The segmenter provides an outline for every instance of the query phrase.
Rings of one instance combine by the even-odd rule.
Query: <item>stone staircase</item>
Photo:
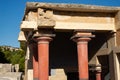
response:
[[[52,69],[51,72],[51,76],[49,76],[49,80],[67,80],[67,77],[64,71],[64,69]]]

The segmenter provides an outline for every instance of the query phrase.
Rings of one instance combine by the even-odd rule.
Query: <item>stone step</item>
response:
[[[49,80],[67,80],[67,76],[59,75],[55,75],[53,76],[49,76]]]
[[[49,80],[67,80],[67,77],[64,71],[64,69],[52,69],[51,72],[51,76],[49,76]]]

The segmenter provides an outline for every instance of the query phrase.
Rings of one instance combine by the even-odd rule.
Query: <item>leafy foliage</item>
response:
[[[4,53],[0,51],[0,63],[8,63],[9,61],[5,58],[5,54]]]
[[[25,52],[22,50],[14,50],[12,51],[7,49],[7,50],[2,51],[1,46],[0,49],[0,63],[12,63],[14,65],[15,64],[19,64],[20,70],[20,71],[24,71],[24,67],[25,57]]]

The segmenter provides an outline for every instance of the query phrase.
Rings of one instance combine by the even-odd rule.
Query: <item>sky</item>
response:
[[[18,36],[20,29],[20,24],[24,15],[25,5],[26,7],[26,2],[45,2],[49,3],[47,2],[54,3],[68,3],[81,4],[96,5],[107,6],[120,7],[120,0],[0,0],[0,46],[5,45],[15,47],[19,47],[20,45],[18,41]]]

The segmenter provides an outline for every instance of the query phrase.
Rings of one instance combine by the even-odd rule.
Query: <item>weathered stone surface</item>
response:
[[[37,28],[37,22],[35,21],[22,21],[20,28],[20,29],[24,31],[28,31],[33,30]]]
[[[12,64],[0,64],[0,72],[11,72]]]
[[[47,10],[45,11],[44,9],[38,8],[38,18],[37,22],[38,28],[53,28],[55,25],[55,20],[52,19],[53,13],[53,11]]]
[[[22,76],[22,73],[18,72],[17,73],[15,72],[7,72],[5,73],[0,73],[0,80],[21,80]]]
[[[47,29],[44,30],[40,28],[53,28],[52,30],[60,30],[61,32],[64,31],[72,31],[70,32],[77,30],[89,30],[94,31],[95,35],[96,33],[100,33],[102,32],[106,34],[106,32],[110,32],[110,31],[114,32],[118,31],[119,27],[119,14],[120,8],[118,7],[110,7],[98,6],[75,4],[62,4],[44,3],[33,2],[31,3],[27,3],[25,14],[23,21],[27,21],[29,22],[23,25],[24,27],[20,29],[29,31],[31,30],[35,32],[36,31],[41,31],[40,33],[46,32],[49,30]],[[107,42],[107,49],[102,50],[98,49],[99,50],[95,51],[94,55],[91,55],[92,52],[90,50],[89,55],[90,57],[89,64],[96,64],[97,62],[96,58],[99,59],[96,57],[103,55],[110,55],[109,52],[110,54],[112,50],[115,45],[116,40],[118,41],[117,44],[119,44],[119,32],[117,32],[117,36],[113,37],[113,39],[107,39],[101,43],[99,44],[101,45],[97,44],[100,42],[93,43],[94,44],[90,46],[92,46],[96,44],[99,48],[103,47],[103,42]],[[51,73],[50,80],[67,80],[67,78],[64,72],[64,70],[53,70]],[[29,70],[26,70],[28,79],[29,80],[33,80],[32,62],[32,58],[29,58],[31,56],[28,52],[29,56],[25,58],[29,57],[28,62],[28,67],[25,68]],[[113,55],[112,57],[109,57],[109,61],[112,66],[110,64],[110,74],[114,75],[113,76],[117,74],[117,73],[114,74],[112,70],[114,70],[113,67],[114,66],[116,65],[114,61],[116,60],[112,59]],[[34,35],[35,37],[40,36],[44,36],[40,34],[36,34]],[[29,23],[31,21],[35,21],[35,27],[33,24]],[[94,50],[96,48],[91,48],[91,50]],[[106,67],[108,65],[107,63]],[[100,34],[103,35],[105,34]],[[118,65],[119,67],[119,62]],[[70,71],[72,70],[67,70]],[[77,69],[76,72],[78,71]],[[32,34],[34,34],[33,32]],[[102,36],[101,38],[103,38]],[[99,40],[101,40],[100,38]],[[102,59],[104,60],[104,58]],[[102,62],[104,63],[104,61]],[[114,78],[113,80],[115,80]],[[39,28],[41,29],[38,29]],[[94,42],[94,39],[93,40]],[[118,70],[119,72],[119,69]]]
[[[120,9],[120,7],[113,7],[97,6],[89,5],[73,4],[60,4],[46,3],[30,2],[28,2],[26,8],[25,15],[29,14],[28,13],[28,11],[30,15],[31,13],[31,17],[33,17],[36,19],[36,13],[38,16],[37,21],[37,25],[38,27],[36,28],[53,28],[54,26],[54,29],[68,29],[66,30],[71,29],[69,30],[78,29],[82,29],[99,30],[111,30],[115,31],[114,16],[108,16],[113,14],[110,13],[115,13],[119,11]],[[56,12],[61,13],[63,14],[58,14],[56,18]],[[86,13],[90,15],[83,14],[86,12],[88,12]],[[75,13],[80,12],[79,15]],[[69,17],[69,19],[67,18],[67,21],[65,17]],[[60,17],[62,20],[61,22],[59,19]],[[75,15],[71,14],[71,13],[72,11],[74,14]],[[97,13],[99,12],[105,12],[103,13]],[[31,20],[33,18],[30,18],[30,19]],[[68,12],[68,14],[65,13]],[[64,15],[66,14],[67,16]],[[63,20],[64,18],[65,20]],[[70,15],[69,13],[70,12]],[[103,15],[104,14],[106,15]],[[27,27],[26,28],[27,30]],[[29,11],[30,10],[30,12]]]
[[[6,78],[2,77],[4,78],[0,78],[0,80],[12,80],[12,79],[5,77]]]
[[[81,4],[60,4],[46,3],[45,3],[31,2],[28,2],[26,6],[26,10],[40,8],[38,7],[44,8],[56,10],[72,11],[82,11],[89,12],[87,11],[92,12],[118,12],[116,11],[120,10],[120,7],[112,7],[98,6],[85,5]]]
[[[67,76],[65,74],[64,69],[52,69],[52,70],[51,74],[53,75],[49,76],[49,80],[67,80]]]
[[[54,28],[54,29],[58,29],[59,31],[59,29],[66,30],[100,30],[98,31],[102,30],[101,31],[107,30],[111,30],[115,31],[115,30],[114,26],[115,28],[114,24],[104,23],[106,24],[98,23],[86,23],[72,22],[56,22],[56,24]]]
[[[37,25],[38,23],[38,28],[53,28],[55,25],[55,21],[51,19],[39,19]]]
[[[37,12],[30,11],[27,16],[28,16],[27,19],[27,21],[37,21]]]
[[[67,80],[67,77],[62,75],[60,76],[61,75],[57,75],[55,76],[51,76],[50,75],[49,80]]]

